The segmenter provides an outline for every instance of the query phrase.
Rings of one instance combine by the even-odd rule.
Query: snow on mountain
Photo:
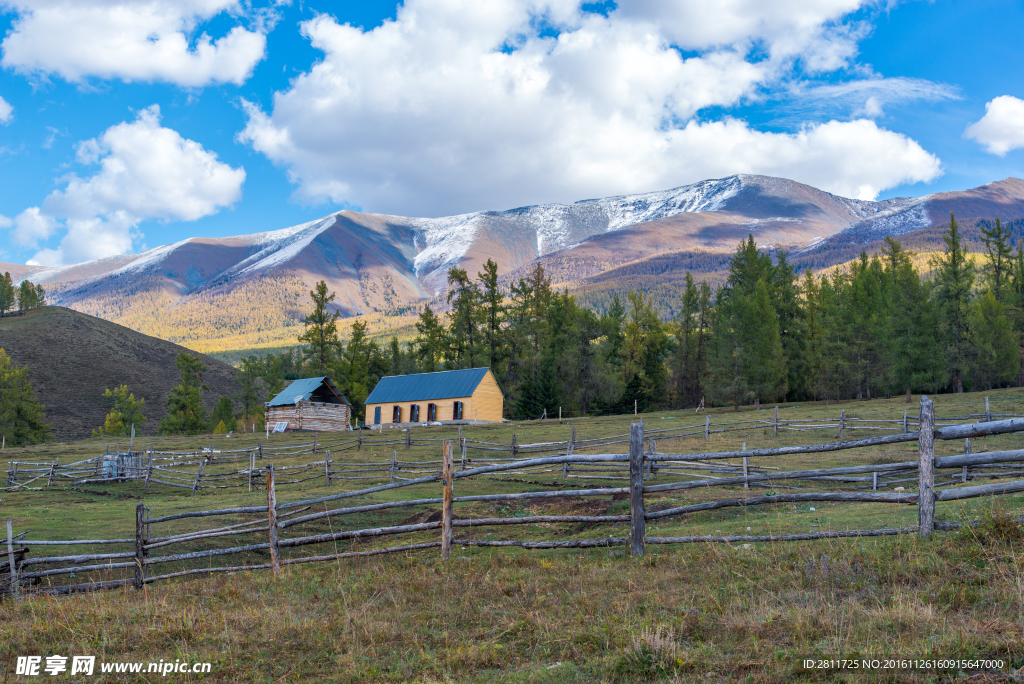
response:
[[[335,219],[333,215],[285,229],[256,234],[248,237],[254,238],[250,244],[267,246],[240,262],[223,275],[228,276],[250,274],[284,264],[297,255],[319,235],[333,225]]]

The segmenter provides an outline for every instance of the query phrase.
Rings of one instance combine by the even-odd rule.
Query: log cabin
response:
[[[468,369],[387,377],[381,379],[365,401],[367,423],[372,425],[458,421],[475,422],[501,422],[503,411],[503,396],[489,368]]]
[[[267,428],[272,430],[280,423],[286,423],[285,431],[342,431],[351,430],[352,406],[328,376],[296,380],[265,405],[265,417]]]

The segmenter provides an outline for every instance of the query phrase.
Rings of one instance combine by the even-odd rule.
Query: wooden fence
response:
[[[281,445],[259,444],[253,448],[230,450],[217,449],[212,445],[180,452],[149,450],[108,453],[72,463],[9,461],[5,481],[8,490],[121,481],[143,481],[147,490],[151,485],[188,489],[193,493],[203,489],[259,488],[263,462],[278,462],[278,487],[324,479],[325,484],[342,484],[347,480],[377,479],[385,472],[392,483],[424,474],[440,465],[441,461],[398,459],[398,451],[416,446],[439,446],[444,440],[427,438],[432,429],[408,427],[402,435],[393,437],[367,430],[359,430],[355,438],[332,444],[320,444],[318,433],[311,442]],[[834,431],[839,440],[856,431],[881,431],[907,434],[917,427],[917,419],[904,410],[901,418],[871,418],[846,415],[844,408],[834,420],[780,419],[778,406],[770,418],[713,423],[708,415],[702,423],[644,431],[648,449],[652,454],[659,439],[702,436],[707,441],[711,435],[759,428],[779,431]],[[463,438],[460,427],[457,442],[460,468],[521,460],[525,454],[572,455],[630,442],[628,434],[588,439],[578,438],[576,426],[569,426],[566,441],[518,445],[515,434],[508,445]],[[562,477],[592,480],[628,480],[626,464],[565,464]],[[392,458],[386,461],[345,460],[345,453],[369,449],[380,450],[393,447]],[[694,462],[671,464],[674,469],[727,473],[736,468],[732,465],[702,463],[698,458]],[[883,488],[902,482],[889,473],[857,477],[864,487]],[[1008,415],[991,413],[986,399],[986,413],[939,418],[937,425],[946,425],[979,417],[987,420]],[[659,464],[651,462],[648,475],[658,473]],[[963,482],[974,475],[966,469],[961,474]],[[313,461],[293,462],[303,457],[313,457]]]
[[[962,468],[1016,466],[1024,461],[1024,449],[961,454],[935,458],[935,440],[963,440],[1024,431],[1024,419],[1019,418],[937,427],[932,402],[922,399],[917,430],[815,445],[706,453],[666,454],[653,449],[654,432],[637,423],[630,426],[629,453],[576,453],[570,444],[567,452],[458,468],[452,440],[443,440],[440,467],[423,476],[310,499],[278,503],[278,469],[267,463],[259,472],[267,497],[266,505],[183,512],[153,517],[142,503],[135,509],[134,539],[28,540],[26,533],[16,534],[8,520],[6,559],[0,563],[0,595],[30,592],[64,594],[130,585],[140,588],[145,584],[188,575],[266,569],[279,573],[288,565],[435,548],[448,560],[453,545],[536,549],[628,546],[632,555],[643,556],[646,546],[700,542],[765,542],[893,535],[917,531],[922,536],[959,527],[960,523],[935,521],[935,503],[1024,491],[1024,480],[963,487]],[[918,525],[864,530],[832,530],[799,534],[659,537],[646,535],[646,523],[703,511],[796,502],[861,502],[918,506]],[[626,486],[455,496],[456,481],[522,472],[556,472],[568,468],[619,466],[629,474]],[[455,518],[454,504],[478,502],[542,502],[546,499],[581,499],[612,495],[629,496],[628,515],[530,515],[498,517]],[[917,441],[917,460],[818,469],[780,470],[750,464],[771,457],[832,452]],[[810,491],[727,498],[647,511],[644,496],[714,487],[765,485],[777,490],[807,481],[850,486],[840,491]],[[542,540],[484,539],[455,535],[475,527],[492,529],[539,524],[629,526],[628,534],[595,538]],[[440,519],[381,526],[344,528],[345,516],[440,504]],[[408,487],[440,484],[440,496],[329,507],[336,502]],[[214,517],[252,518],[179,533],[161,531],[173,521]],[[351,551],[339,551],[337,543],[358,540],[367,541],[412,536],[405,544]],[[104,547],[88,554],[30,557],[31,549],[46,546]],[[917,493],[875,491],[879,480],[896,476],[917,480]],[[256,537],[234,547],[196,548],[226,538],[247,535]],[[726,478],[702,474],[716,464],[729,464]],[[241,556],[243,561],[214,566],[214,557]],[[862,491],[866,478],[872,478],[872,491]],[[83,582],[80,576],[107,575]],[[653,484],[654,477],[672,481]],[[170,553],[169,546],[187,547]]]

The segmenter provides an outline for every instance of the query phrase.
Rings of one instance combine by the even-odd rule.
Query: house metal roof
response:
[[[266,406],[282,406],[295,404],[299,401],[308,401],[311,397],[322,385],[326,385],[331,392],[337,394],[345,404],[350,404],[341,392],[327,376],[299,379],[294,381],[270,401]]]
[[[471,396],[490,369],[486,367],[478,368],[398,376],[390,376],[382,378],[364,402],[365,405],[374,404],[466,397]]]

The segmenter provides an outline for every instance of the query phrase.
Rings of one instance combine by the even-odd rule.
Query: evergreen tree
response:
[[[1003,226],[1000,219],[996,218],[993,226],[988,226],[987,222],[983,222],[980,227],[981,233],[979,237],[984,245],[987,259],[982,269],[984,281],[995,297],[997,301],[1004,303],[1011,284],[1011,274],[1013,255],[1011,244],[1011,231],[1009,226]]]
[[[970,298],[974,280],[974,269],[961,242],[959,230],[952,212],[949,227],[943,237],[945,251],[933,261],[933,265],[936,270],[935,281],[935,295],[941,314],[941,332],[945,348],[945,354],[952,381],[952,386],[957,393],[963,393],[963,383],[968,357]]]
[[[480,291],[476,283],[472,282],[465,270],[452,266],[448,272],[448,288],[447,301],[451,308],[449,335],[448,333],[450,368],[472,368],[477,366],[482,357],[482,337],[480,331],[481,316],[480,305]]]
[[[716,342],[713,367],[717,400],[731,402],[738,411],[740,402],[755,401],[784,396],[788,385],[785,362],[778,325],[778,315],[769,295],[769,284],[777,283],[779,279],[769,256],[760,254],[753,237],[749,236],[747,240],[740,243],[730,262],[729,277],[725,286],[719,290],[716,309],[716,329],[712,332]],[[778,372],[781,367],[783,375],[779,377]],[[778,354],[774,359],[770,353]]]
[[[243,418],[247,419],[251,416],[263,413],[262,405],[268,398],[267,390],[268,384],[263,376],[266,370],[272,363],[272,354],[266,363],[254,354],[241,359],[240,364],[236,372],[236,376],[240,389],[235,398],[242,408]]]
[[[116,436],[129,436],[134,425],[136,432],[141,432],[141,427],[148,420],[143,412],[145,402],[143,398],[136,399],[133,394],[129,392],[127,384],[111,389],[106,389],[102,396],[108,399],[113,399],[114,405],[106,417],[104,425],[93,431],[93,436],[107,435]]]
[[[36,397],[27,376],[28,368],[15,366],[4,349],[0,347],[0,433],[8,445],[17,446],[42,442],[49,437],[50,427],[45,421],[45,406],[40,403]]]
[[[632,404],[641,412],[666,403],[667,374],[665,360],[669,350],[668,337],[660,317],[650,300],[646,298],[643,292],[631,291],[626,294],[630,305],[629,318],[625,326],[624,367],[624,378],[626,385],[623,401],[627,409]]]
[[[202,402],[202,393],[209,390],[202,379],[207,368],[200,358],[182,351],[175,361],[181,377],[181,383],[173,388],[167,402],[169,413],[161,424],[160,434],[180,434],[193,435],[205,432],[208,428],[205,412]]]
[[[1017,371],[1017,351],[1011,326],[1002,303],[997,300],[991,288],[975,301],[971,309],[969,326],[973,356],[973,390],[984,390],[1001,387],[1013,379]]]
[[[758,281],[752,296],[744,298],[743,306],[745,317],[740,344],[745,360],[746,384],[753,395],[755,405],[758,409],[762,399],[773,401],[784,397],[787,389],[787,366],[776,311],[770,299],[767,286],[764,281]]]
[[[236,430],[237,422],[234,413],[234,408],[231,398],[227,396],[222,396],[215,407],[210,417],[210,423],[216,425],[221,429],[221,433],[232,432]]]
[[[485,264],[483,272],[478,272],[478,278],[480,283],[481,305],[484,322],[483,331],[484,342],[487,353],[489,367],[494,371],[502,355],[501,326],[504,320],[504,297],[499,288],[498,281],[498,264],[489,258]]]
[[[887,350],[884,361],[889,370],[890,388],[896,392],[905,392],[909,398],[912,388],[932,392],[940,382],[943,374],[943,362],[941,350],[936,341],[937,318],[935,308],[929,297],[929,293],[911,259],[913,254],[904,250],[899,243],[887,235],[883,249],[883,259],[891,289],[887,311],[888,323],[886,332]]]
[[[3,315],[12,310],[16,304],[16,292],[10,272],[5,272],[0,281],[0,315]]]
[[[333,360],[342,350],[342,346],[338,338],[337,321],[340,316],[338,312],[328,312],[328,306],[335,298],[335,292],[328,295],[326,282],[322,279],[310,293],[314,306],[314,311],[302,321],[306,330],[298,337],[298,341],[306,345],[303,351],[303,360],[311,362],[315,371],[323,375]]]
[[[428,304],[420,314],[419,320],[415,325],[418,335],[414,343],[417,356],[424,372],[434,372],[439,370],[444,358],[444,351],[446,344],[446,333],[440,320],[434,313]]]
[[[18,303],[19,311],[24,312],[36,308],[37,304],[36,297],[36,290],[32,283],[27,280],[23,280],[18,289]]]
[[[403,371],[402,355],[401,350],[397,336],[392,336],[388,349],[390,366],[389,371],[389,375],[400,375]]]

